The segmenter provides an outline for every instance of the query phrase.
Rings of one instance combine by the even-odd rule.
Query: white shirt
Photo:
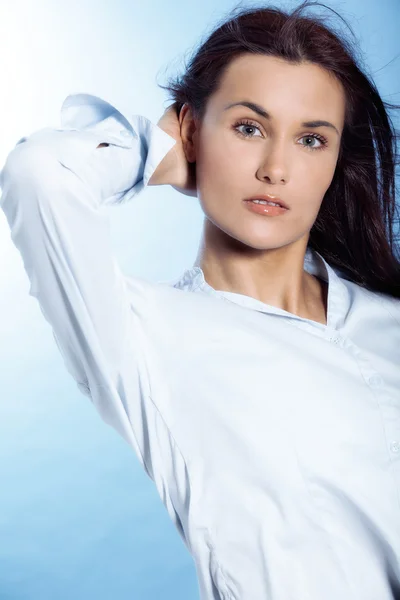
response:
[[[71,375],[104,419],[131,445],[193,557],[202,600],[390,600],[400,597],[400,300],[366,290],[342,277],[318,253],[308,250],[303,268],[329,283],[327,325],[302,318],[245,295],[215,290],[206,282],[201,268],[188,268],[176,282],[155,283],[122,274],[111,247],[108,219],[101,206],[129,201],[144,189],[153,171],[176,141],[143,116],[128,117],[100,98],[81,93],[67,97],[61,109],[61,129],[45,128],[20,141],[9,155],[3,170],[1,204],[31,283],[30,294],[37,299]],[[103,141],[111,146],[96,149]]]

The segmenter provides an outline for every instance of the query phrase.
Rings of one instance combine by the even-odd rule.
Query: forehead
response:
[[[326,70],[312,63],[306,62],[295,64],[276,57],[261,55],[244,54],[232,60],[222,75],[219,86],[214,95],[210,99],[217,110],[222,110],[226,103],[244,99],[255,102],[264,107],[272,116],[277,118],[281,115],[290,115],[294,118],[328,118],[335,119],[337,125],[341,125],[344,118],[345,96],[344,90],[340,82]]]

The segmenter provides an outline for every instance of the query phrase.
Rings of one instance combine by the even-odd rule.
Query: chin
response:
[[[225,229],[221,229],[222,234],[227,236],[231,244],[233,243],[238,248],[260,251],[273,250],[290,244],[292,240],[282,236],[282,232],[272,232],[266,232],[265,229],[261,232],[249,231],[239,231],[227,228]]]

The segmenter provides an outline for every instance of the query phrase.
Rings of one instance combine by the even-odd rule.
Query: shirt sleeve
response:
[[[102,206],[127,201],[143,190],[154,170],[176,141],[142,115],[135,115],[129,119],[113,106],[99,98],[85,94],[78,94],[66,98],[61,110],[61,129],[44,128],[20,140],[8,156],[0,175],[2,192],[0,204],[9,224],[12,240],[22,256],[24,267],[30,281],[30,294],[38,300],[42,313],[52,328],[54,337],[68,370],[77,383],[80,390],[95,402],[103,417],[126,437],[129,424],[122,406],[120,368],[127,345],[139,330],[140,320],[146,308],[145,286],[131,277],[128,283],[113,254],[108,218]],[[96,148],[102,142],[109,146]]]

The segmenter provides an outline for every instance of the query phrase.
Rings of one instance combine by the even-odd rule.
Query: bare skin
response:
[[[210,97],[202,123],[194,117],[188,104],[183,106],[178,119],[174,107],[168,109],[157,124],[175,138],[177,143],[160,164],[150,181],[150,185],[170,184],[186,195],[197,195],[205,215],[203,233],[195,266],[200,266],[208,283],[215,289],[233,292],[253,297],[267,304],[281,308],[293,314],[325,324],[327,320],[327,285],[302,269],[310,230],[317,216],[323,197],[333,178],[339,152],[345,112],[345,96],[343,88],[328,72],[310,63],[292,64],[274,57],[246,54],[232,61],[223,75],[219,89]],[[283,216],[267,217],[247,211],[243,199],[261,194],[279,196],[290,207]],[[236,106],[225,110],[226,105],[244,100],[258,104],[270,114],[269,119],[244,106]],[[318,120],[329,121],[333,126],[304,127],[302,122]],[[323,136],[327,143],[324,147],[319,139],[313,138],[315,134]],[[252,122],[236,126],[236,122],[243,119]],[[193,162],[197,166],[193,179]]]

